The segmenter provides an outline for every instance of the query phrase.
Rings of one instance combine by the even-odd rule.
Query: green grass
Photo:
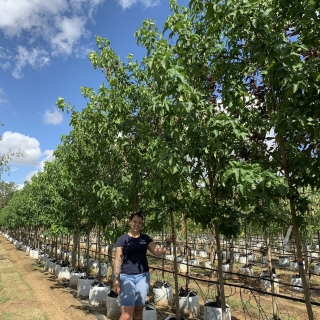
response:
[[[10,300],[11,300],[10,296],[9,296],[5,294],[4,294],[0,296],[0,303],[3,304]]]

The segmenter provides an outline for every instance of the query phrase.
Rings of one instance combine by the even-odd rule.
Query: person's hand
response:
[[[118,296],[120,292],[120,285],[119,280],[115,280],[113,284],[113,290]]]

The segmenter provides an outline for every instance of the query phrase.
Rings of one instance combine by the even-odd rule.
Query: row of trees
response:
[[[172,14],[166,20],[163,30],[159,31],[153,21],[147,19],[135,35],[138,44],[146,49],[146,55],[140,63],[130,54],[124,62],[112,49],[109,40],[97,37],[97,51],[88,55],[94,68],[102,71],[107,79],[96,92],[90,88],[82,87],[83,96],[88,100],[86,107],[79,112],[59,97],[57,104],[60,109],[71,113],[71,133],[62,137],[62,142],[55,152],[55,160],[45,165],[45,170],[32,179],[1,212],[0,224],[12,227],[27,224],[35,228],[43,227],[57,233],[66,232],[79,233],[100,226],[111,241],[122,231],[121,221],[128,212],[142,210],[148,213],[148,231],[161,230],[163,223],[168,220],[170,207],[176,214],[183,213],[186,218],[214,231],[218,252],[220,233],[232,238],[240,234],[242,222],[258,224],[265,230],[273,223],[283,223],[283,216],[274,207],[283,208],[290,216],[297,245],[297,260],[302,261],[301,232],[306,232],[310,220],[318,211],[316,192],[320,186],[319,171],[319,137],[320,47],[317,27],[320,19],[317,1],[257,0],[232,0],[223,2],[216,0],[191,0],[188,8],[178,6],[175,1],[171,1]],[[313,319],[307,280],[301,263],[300,268],[309,319]],[[221,272],[219,280],[223,289],[223,281]],[[220,255],[217,268],[221,271]],[[224,303],[222,290],[222,308]]]

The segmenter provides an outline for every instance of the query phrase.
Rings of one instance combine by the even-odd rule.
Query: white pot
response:
[[[118,319],[121,315],[121,307],[120,299],[119,295],[116,299],[115,297],[110,297],[110,292],[107,296],[107,317],[111,319]]]
[[[289,262],[287,257],[283,256],[279,256],[279,266],[284,266],[288,265]]]
[[[211,261],[208,260],[204,262],[205,269],[206,268],[211,268]]]
[[[87,274],[84,272],[78,272],[72,271],[70,274],[69,287],[72,288],[77,288],[79,278],[82,277],[83,277]]]
[[[251,268],[243,266],[243,268],[242,266],[239,270],[240,273],[246,275],[253,276],[253,270],[252,266]]]
[[[90,278],[83,279],[79,278],[78,280],[77,291],[77,296],[80,297],[89,297],[89,296],[91,285],[95,280]]]
[[[192,291],[185,297],[179,296],[179,306],[181,314],[186,315],[189,317],[193,318],[197,316],[200,312],[200,308],[198,295],[191,295]]]
[[[202,258],[207,258],[208,255],[206,251],[202,250],[199,251],[199,256]]]
[[[143,311],[142,320],[157,320],[157,312],[154,306],[150,304],[147,304],[143,309]]]
[[[210,306],[210,301],[208,304],[208,302],[204,304],[204,320],[222,320],[222,309],[218,307]],[[230,305],[226,305],[226,320],[231,320],[231,310],[229,306]]]
[[[262,256],[261,258],[261,262],[262,264],[266,264],[267,262],[267,256]]]
[[[56,275],[58,278],[58,280],[67,279],[67,280],[70,279],[71,274],[70,273],[70,267],[66,266],[60,266],[60,268],[56,269],[57,273],[56,271]]]
[[[173,295],[172,288],[169,284],[165,283],[160,287],[153,287],[154,302],[156,305],[163,306],[167,306],[172,304],[173,299]]]
[[[247,260],[247,257],[245,256],[240,256],[239,258],[239,262],[242,264],[246,264]]]
[[[107,296],[110,291],[110,286],[107,285],[103,283],[99,283],[99,284],[95,286],[91,286],[90,289],[89,296],[89,300],[90,304],[97,306],[100,305],[106,305],[107,301]]]
[[[226,272],[230,271],[230,264],[229,263],[227,264],[222,264],[222,271],[225,271]]]
[[[314,266],[314,273],[318,275],[320,275],[320,264],[319,263],[315,265]]]
[[[187,267],[187,262],[186,260],[182,260],[182,262],[180,263],[178,263],[178,272],[183,273],[187,273],[188,268]]]
[[[303,290],[302,283],[302,279],[300,277],[296,277],[292,276],[294,277],[290,277],[290,284],[292,285],[291,289],[295,291],[302,292]]]

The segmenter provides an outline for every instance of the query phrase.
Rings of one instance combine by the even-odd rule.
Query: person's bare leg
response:
[[[133,316],[133,320],[142,320],[143,310],[144,307],[142,306],[135,306],[134,309]]]
[[[134,308],[136,307],[133,306],[122,306],[122,313],[120,318],[118,319],[121,320],[130,320],[132,317],[134,312]]]

